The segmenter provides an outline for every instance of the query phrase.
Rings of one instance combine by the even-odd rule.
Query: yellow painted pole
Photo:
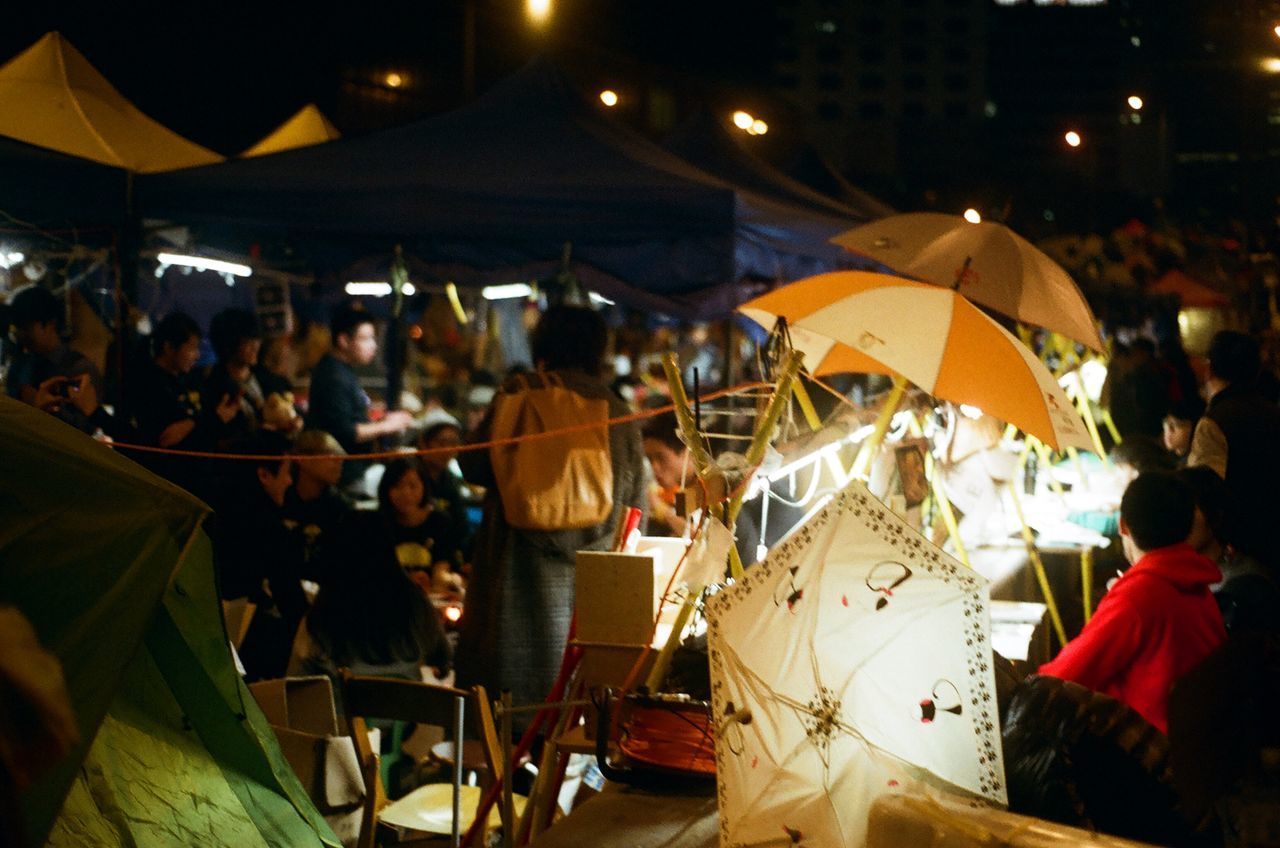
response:
[[[1061,484],[1052,473],[1052,459],[1048,447],[1036,437],[1028,436],[1027,440],[1031,442],[1039,460],[1041,466],[1048,476],[1050,488],[1061,498],[1065,499],[1065,492]]]
[[[1027,552],[1047,607],[1053,628],[1063,646],[1067,643],[1065,631],[1043,562],[1036,547],[1033,533],[1026,522],[1015,482],[1010,480],[1008,486],[1019,523]]]
[[[1091,618],[1092,612],[1093,560],[1094,550],[1092,546],[1086,546],[1081,550],[1080,559],[1084,623],[1087,624]]]
[[[795,379],[791,387],[798,405],[809,427],[815,432],[821,429],[822,423],[802,380]]]
[[[1104,466],[1109,465],[1106,453],[1103,447],[1096,421],[1092,411],[1092,407],[1083,383],[1079,370],[1074,372],[1076,388],[1075,398],[1079,411],[1085,423],[1097,453]]]
[[[963,564],[973,568],[958,530],[958,523],[953,512],[940,475],[935,475],[931,482],[938,505],[950,537],[954,542],[958,557]]]
[[[1123,440],[1111,416],[1109,409],[1103,409],[1102,415],[1104,424],[1112,437],[1115,444],[1120,444]]]
[[[893,377],[893,386],[883,404],[874,426],[874,432],[861,446],[855,459],[851,473],[854,478],[866,480],[875,452],[879,447],[905,394],[907,382],[900,374]]]

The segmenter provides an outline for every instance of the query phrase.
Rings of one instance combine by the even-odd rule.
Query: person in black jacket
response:
[[[1222,331],[1214,336],[1209,349],[1209,378],[1205,387],[1212,393],[1205,416],[1197,423],[1186,465],[1207,465],[1225,479],[1231,499],[1227,512],[1226,534],[1239,553],[1255,558],[1274,575],[1280,574],[1280,536],[1275,531],[1274,487],[1280,479],[1280,407],[1264,398],[1257,389],[1261,367],[1258,342],[1238,332]]]
[[[331,433],[349,454],[360,454],[378,438],[403,432],[412,421],[412,416],[401,410],[390,411],[381,421],[371,422],[369,416],[370,399],[361,387],[355,368],[369,365],[377,354],[377,340],[372,317],[367,313],[344,304],[335,309],[331,321],[333,348],[312,369],[307,426]],[[349,461],[344,465],[342,483],[349,487],[363,475],[369,463]]]
[[[249,462],[236,462],[234,484],[220,497],[213,534],[215,559],[221,596],[229,609],[250,603],[255,607],[246,629],[234,625],[230,614],[227,618],[233,641],[242,628],[245,634],[239,650],[248,680],[266,679],[285,675],[295,633],[308,605],[302,588],[300,559],[283,519],[282,511],[286,493],[292,483],[291,460],[284,458],[290,442],[279,434],[264,430],[236,447],[238,451],[270,458]]]

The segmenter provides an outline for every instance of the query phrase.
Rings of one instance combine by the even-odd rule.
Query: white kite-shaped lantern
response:
[[[887,792],[926,792],[931,787],[1000,806],[1007,803],[991,654],[987,581],[922,538],[859,484],[849,486],[733,586],[712,597],[707,606],[722,846],[796,845],[847,848],[865,845],[868,810],[876,797]]]

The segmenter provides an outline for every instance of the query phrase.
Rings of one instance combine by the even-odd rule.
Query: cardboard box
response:
[[[354,845],[362,819],[365,790],[353,741],[339,725],[331,681],[327,676],[276,679],[249,684],[249,688],[272,726],[285,758],[292,767],[315,805],[345,845]]]

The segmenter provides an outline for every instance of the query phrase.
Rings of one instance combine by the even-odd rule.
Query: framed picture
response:
[[[920,506],[928,496],[929,485],[925,469],[925,456],[926,444],[924,440],[908,440],[895,447],[895,461],[906,507],[910,509]]]

